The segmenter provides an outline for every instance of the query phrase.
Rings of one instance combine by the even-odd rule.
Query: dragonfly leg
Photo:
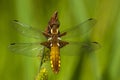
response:
[[[60,44],[60,48],[64,47],[65,46],[70,43],[66,42],[67,41],[60,41],[59,44]]]
[[[67,32],[64,32],[60,34],[59,37],[61,37],[67,34]]]
[[[51,43],[47,41],[45,42],[39,43],[42,45],[48,47],[46,48],[50,48],[50,45]]]
[[[51,37],[51,35],[45,32],[43,32],[43,35],[48,38],[49,37]]]

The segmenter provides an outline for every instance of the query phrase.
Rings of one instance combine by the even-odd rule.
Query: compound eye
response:
[[[51,30],[51,33],[54,34],[58,34],[58,28],[55,26],[53,26]]]

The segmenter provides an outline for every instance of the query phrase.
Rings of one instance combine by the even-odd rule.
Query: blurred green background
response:
[[[61,59],[61,68],[60,72],[56,78],[52,75],[51,75],[49,80],[120,80],[120,41],[120,0],[0,0],[0,80],[34,80],[34,79],[37,74],[39,65],[38,64],[38,59],[34,58],[30,58],[25,56],[13,55],[8,49],[8,45],[12,42],[25,42],[29,41],[29,43],[31,39],[27,38],[24,38],[11,27],[11,21],[15,19],[19,20],[27,24],[31,25],[35,27],[44,29],[46,26],[51,16],[56,9],[59,13],[59,17],[61,24],[61,29],[63,29],[70,26],[71,27],[75,25],[80,23],[80,22],[92,17],[96,19],[97,23],[93,29],[91,39],[100,43],[101,47],[101,48],[94,53],[90,55],[87,56],[83,54],[83,55],[77,57],[71,56],[63,56]]]

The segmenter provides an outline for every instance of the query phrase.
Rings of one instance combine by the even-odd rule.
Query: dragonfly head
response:
[[[58,34],[58,29],[60,24],[58,18],[58,13],[59,12],[55,11],[48,24],[49,26],[49,27],[51,34]]]

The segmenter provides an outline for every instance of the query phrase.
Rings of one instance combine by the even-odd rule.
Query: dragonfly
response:
[[[87,49],[91,49],[88,44],[81,42],[80,43],[81,37],[80,35],[82,35],[90,31],[91,27],[92,29],[96,22],[96,20],[92,18],[86,20],[79,24],[75,26],[62,31],[59,30],[60,24],[58,17],[58,13],[56,10],[50,19],[47,26],[44,31],[35,29],[32,27],[28,25],[22,23],[17,20],[13,20],[14,26],[17,31],[26,36],[41,40],[39,42],[25,43],[11,43],[9,46],[10,50],[16,53],[25,55],[29,56],[33,56],[38,57],[36,56],[41,56],[41,65],[43,64],[45,60],[43,59],[47,59],[50,62],[52,70],[55,74],[58,74],[60,70],[61,64],[60,53],[60,49],[66,46],[70,45],[75,42],[77,42],[77,46],[78,45],[82,47],[85,47],[87,51]],[[94,47],[98,46],[98,42],[90,42],[89,44],[93,46]],[[68,55],[70,54],[68,53],[67,53]],[[64,40],[61,39],[63,38]],[[44,58],[47,57],[49,58]],[[78,41],[75,41],[76,40]]]

